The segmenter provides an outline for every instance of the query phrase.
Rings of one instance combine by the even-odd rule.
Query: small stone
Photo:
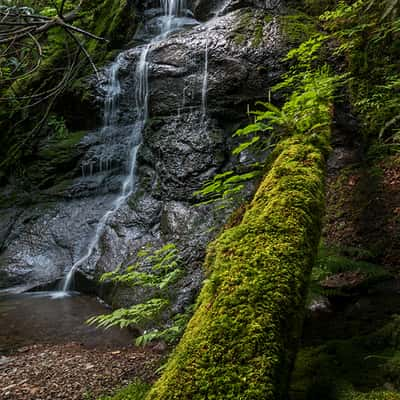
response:
[[[0,369],[3,366],[7,365],[13,360],[9,357],[2,356],[1,358],[0,356]]]
[[[161,341],[159,342],[152,347],[154,348],[152,348],[155,352],[162,353],[166,351],[167,347],[166,343],[163,341]]]
[[[312,300],[308,307],[308,309],[312,312],[331,312],[331,305],[329,301],[326,297],[320,296]]]
[[[383,386],[384,389],[388,391],[395,392],[396,390],[395,386],[392,383],[386,382]]]

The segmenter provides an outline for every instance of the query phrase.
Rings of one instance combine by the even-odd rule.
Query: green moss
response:
[[[114,395],[108,396],[102,396],[96,400],[143,400],[149,389],[150,385],[142,382],[138,380],[132,383],[126,387],[122,389],[117,391]]]
[[[235,27],[235,32],[233,38],[235,44],[239,46],[243,45],[247,43],[253,47],[258,47],[262,44],[264,37],[264,30],[265,26],[269,24],[273,20],[273,16],[269,15],[265,15],[251,11],[245,11],[242,15],[238,20]]]
[[[69,133],[68,136],[60,140],[56,138],[52,139],[47,145],[40,150],[38,154],[39,158],[50,159],[54,159],[55,157],[59,157],[63,155],[63,154],[67,156],[80,141],[86,133],[85,131],[76,131],[78,132]]]
[[[45,143],[43,143],[38,153],[33,161],[24,170],[24,179],[31,185],[33,190],[42,189],[46,189],[48,194],[58,194],[63,192],[71,182],[76,166],[76,161],[80,154],[76,146],[87,132],[81,131],[77,132],[69,133],[64,137],[60,139],[56,137],[52,137]]]
[[[252,45],[253,47],[257,47],[261,44],[263,37],[263,25],[256,25],[253,38]]]
[[[370,255],[370,253],[361,249],[353,248],[341,248],[321,246],[316,263],[312,271],[309,298],[311,300],[320,295],[326,295],[345,296],[354,291],[365,291],[376,283],[390,279],[394,276],[380,265],[375,264],[357,259],[361,255],[365,257]],[[356,272],[360,280],[356,287],[346,287],[334,289],[324,289],[320,284],[323,280],[333,275],[347,272]],[[346,252],[346,256],[342,255]]]
[[[110,47],[118,47],[132,37],[136,29],[136,15],[133,3],[127,0],[105,0],[95,9],[93,18],[94,24],[94,31],[96,35],[106,38],[110,41]],[[93,40],[90,44],[89,49],[93,54],[100,44]]]
[[[358,392],[350,388],[346,390],[342,390],[342,393],[339,400],[400,400],[400,393],[391,391],[383,390],[374,390],[370,392],[366,393]]]
[[[320,346],[302,348],[298,354],[292,379],[291,392],[291,400],[358,400],[396,400],[400,398],[400,393],[387,390],[383,387],[397,388],[399,383],[400,364],[399,353],[400,318],[397,316],[389,323],[371,334],[363,336],[357,336],[343,340],[331,340]]]
[[[240,46],[241,45],[245,42],[246,38],[246,36],[245,35],[241,33],[237,33],[235,36],[234,40],[236,44],[236,45]]]
[[[278,20],[282,28],[283,33],[286,40],[289,44],[295,45],[305,41],[317,32],[317,28],[315,20],[308,15],[300,12],[296,12],[295,14],[279,16]]]
[[[301,327],[305,293],[309,275],[316,253],[320,230],[320,223],[323,206],[323,189],[326,137],[316,145],[310,138],[297,136],[281,143],[276,150],[276,159],[239,224],[227,230],[209,247],[206,266],[210,274],[200,294],[197,310],[164,373],[146,399],[209,399],[280,399],[284,397]]]
[[[336,5],[337,1],[335,0],[304,0],[304,8],[307,13],[318,16],[319,15],[320,15],[324,12],[331,9]]]

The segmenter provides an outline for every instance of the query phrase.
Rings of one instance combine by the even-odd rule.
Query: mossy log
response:
[[[287,393],[289,379],[301,330],[306,293],[311,269],[315,259],[319,240],[324,202],[324,173],[329,131],[321,135],[297,136],[283,141],[276,150],[277,157],[239,224],[227,230],[209,247],[206,265],[209,275],[200,294],[196,311],[188,326],[182,339],[168,363],[162,376],[147,396],[146,400],[198,399],[239,400],[284,399]]]

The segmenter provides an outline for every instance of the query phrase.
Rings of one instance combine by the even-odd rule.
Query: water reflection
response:
[[[114,346],[124,346],[132,343],[132,333],[127,330],[111,329],[107,331],[97,329],[91,326],[87,326],[85,322],[89,317],[107,312],[107,308],[96,299],[92,297],[77,294],[72,292],[66,297],[54,298],[55,292],[35,292],[37,293],[13,294],[0,296],[0,355],[25,346],[44,343],[55,344],[77,342],[89,347]]]

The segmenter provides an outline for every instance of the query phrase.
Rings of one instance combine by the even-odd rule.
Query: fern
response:
[[[399,56],[398,37],[400,30],[400,0],[358,0],[350,4],[341,1],[335,10],[324,13],[320,18],[329,39],[337,44],[334,54],[346,58],[351,75],[347,81],[352,103],[360,121],[364,123],[362,131],[364,138],[371,142],[384,143],[396,147],[397,137],[396,133],[400,127],[400,97],[399,84],[400,78],[397,61]]]
[[[144,333],[135,340],[135,344],[139,346],[144,346],[153,341],[158,340],[162,340],[168,343],[176,343],[184,332],[185,328],[191,317],[193,313],[193,305],[187,309],[185,313],[179,314],[175,316],[171,325],[165,329],[162,330],[154,329]]]
[[[160,314],[169,304],[168,300],[160,298],[154,298],[144,303],[138,304],[129,308],[121,308],[116,310],[109,314],[101,315],[93,317],[87,320],[88,325],[95,325],[100,328],[108,329],[115,326],[119,326],[121,328],[125,328],[129,326],[137,326],[144,325],[155,320]]]
[[[400,6],[400,0],[370,0],[367,6],[366,11],[369,11],[373,6],[379,7],[382,9],[382,13],[381,20],[383,20],[390,16],[395,17],[399,14]]]
[[[273,90],[278,90],[292,86],[292,91],[283,107],[279,108],[269,102],[257,102],[258,109],[249,114],[255,117],[253,123],[235,132],[234,136],[246,139],[232,151],[236,156],[244,151],[261,151],[265,152],[271,149],[278,140],[293,135],[317,135],[327,129],[330,123],[330,109],[334,95],[334,89],[345,81],[346,75],[334,76],[328,66],[324,66],[315,70],[308,64],[305,72],[302,65],[301,70],[292,70],[285,78],[284,82],[276,86]],[[206,204],[223,200],[230,200],[243,190],[245,182],[260,176],[264,172],[265,165],[261,163],[250,165],[250,170],[242,174],[232,170],[217,175],[204,185],[202,189],[193,194],[205,198],[200,204]],[[317,46],[310,44],[310,50],[308,46],[303,46],[302,50],[290,54],[290,58],[295,57],[305,58],[303,51],[310,51],[313,55],[322,42]]]
[[[145,332],[135,340],[138,345],[143,345],[153,340],[164,340],[168,342],[174,341],[181,334],[190,314],[178,314],[174,317],[174,321],[167,329],[159,329],[162,324],[162,315],[172,304],[171,294],[168,289],[182,277],[181,259],[175,244],[168,244],[152,252],[148,249],[143,249],[137,253],[138,262],[128,267],[124,273],[120,268],[102,275],[101,282],[110,281],[117,284],[122,284],[132,287],[144,287],[156,289],[159,297],[152,298],[146,302],[134,305],[129,308],[120,308],[109,314],[94,316],[87,320],[88,324],[107,329],[117,326],[123,328],[134,326]],[[157,326],[149,331],[148,326]],[[143,271],[147,267],[151,271]]]

